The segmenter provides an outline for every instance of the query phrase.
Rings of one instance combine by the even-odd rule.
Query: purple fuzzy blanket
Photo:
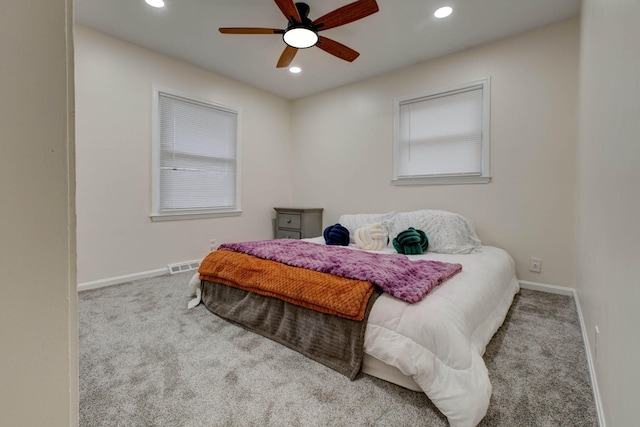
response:
[[[417,302],[423,299],[431,289],[461,271],[462,265],[437,261],[423,260],[411,261],[406,255],[394,254],[382,254],[350,249],[343,247],[318,244],[299,240],[283,239],[233,243],[225,243],[218,249],[245,253],[260,258],[275,261],[292,266],[306,268],[347,278],[368,281],[378,286],[384,291],[395,297],[411,303]]]

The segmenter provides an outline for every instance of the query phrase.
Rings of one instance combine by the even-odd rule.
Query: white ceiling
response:
[[[299,65],[303,72],[294,76],[286,68],[276,69],[276,63],[285,46],[280,35],[243,35],[219,34],[218,27],[251,27],[286,28],[287,22],[273,0],[165,0],[166,8],[160,9],[151,8],[142,0],[75,0],[74,7],[77,22],[116,37],[193,64],[288,99],[296,99],[414,64],[449,53],[526,31],[577,15],[580,9],[581,0],[377,0],[380,11],[363,19],[320,33],[361,53],[352,64],[336,58],[316,47],[299,50],[291,65]],[[305,0],[311,9],[309,17],[313,20],[354,0]],[[433,11],[443,5],[450,5],[455,10],[450,17],[440,20],[433,18]]]

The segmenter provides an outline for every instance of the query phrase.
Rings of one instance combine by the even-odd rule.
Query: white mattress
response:
[[[500,248],[484,246],[478,251],[470,254],[452,255],[431,253],[409,256],[410,259],[426,259],[463,264],[462,271],[433,290],[421,302],[410,304],[386,294],[379,296],[371,311],[365,335],[363,372],[414,390],[422,390],[448,419],[451,426],[459,427],[476,426],[487,412],[492,389],[487,370],[482,356],[489,341],[503,322],[519,286],[515,273],[515,264],[511,256]],[[380,252],[396,253],[392,247]],[[324,241],[309,238],[319,243]]]

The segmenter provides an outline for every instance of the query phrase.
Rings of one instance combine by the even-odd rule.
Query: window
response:
[[[397,98],[394,107],[394,144],[393,183],[397,185],[416,184],[443,184],[486,183],[490,181],[489,164],[490,87],[488,78],[446,89],[428,92]]]
[[[190,99],[166,91],[154,90],[154,105],[156,109],[154,116],[154,173],[153,212],[151,216],[154,221],[163,220],[196,218],[223,215],[240,214],[240,167],[239,111],[222,105]]]

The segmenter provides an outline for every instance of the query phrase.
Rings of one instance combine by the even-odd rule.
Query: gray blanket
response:
[[[382,291],[376,290],[369,301],[363,321],[355,321],[319,312],[292,304],[272,297],[264,296],[221,284],[202,280],[202,301],[209,310],[221,317],[239,324],[247,329],[280,343],[354,380],[361,369],[363,354],[364,333],[371,307]]]

